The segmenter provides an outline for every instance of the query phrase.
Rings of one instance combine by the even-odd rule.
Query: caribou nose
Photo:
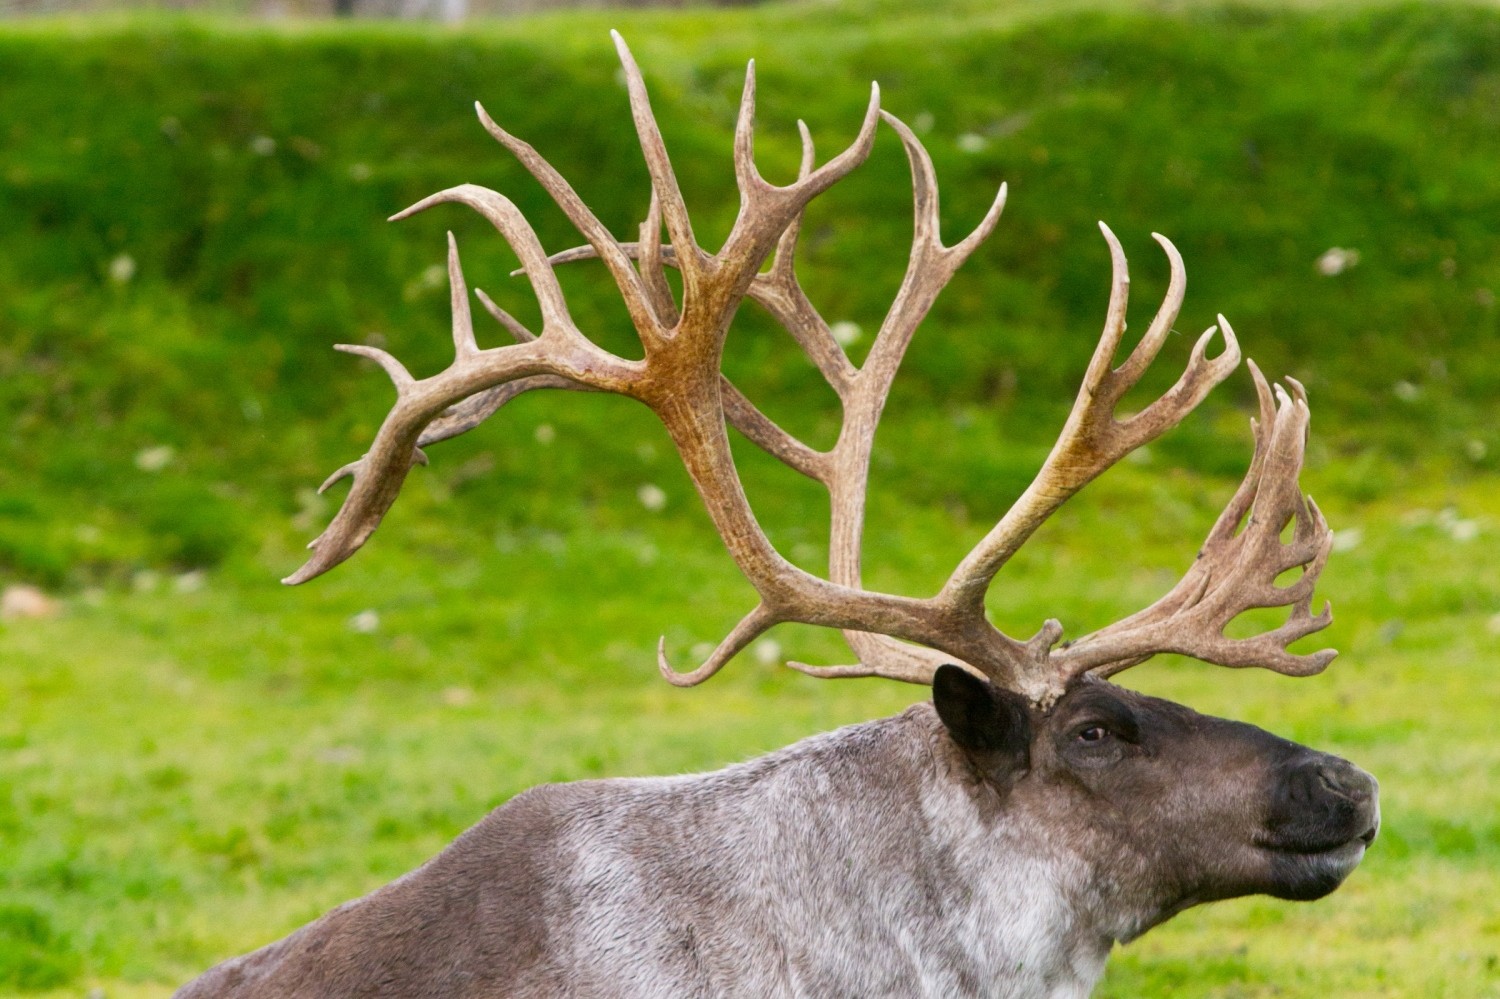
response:
[[[1331,799],[1361,806],[1375,800],[1379,787],[1373,776],[1340,758],[1320,754],[1309,759],[1305,759],[1287,771],[1282,787],[1282,793],[1289,804],[1304,805],[1331,804]]]
[[[1378,793],[1378,784],[1373,776],[1348,762],[1337,758],[1326,758],[1315,762],[1312,766],[1312,774],[1325,790],[1360,804],[1372,800]]]
[[[1276,841],[1289,848],[1313,852],[1358,839],[1367,845],[1372,841],[1379,822],[1378,785],[1374,777],[1344,760],[1326,754],[1311,754],[1298,760],[1285,770],[1273,797],[1268,824]]]

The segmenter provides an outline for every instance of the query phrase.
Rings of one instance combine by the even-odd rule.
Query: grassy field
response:
[[[826,154],[851,136],[872,76],[890,109],[921,129],[938,165],[949,232],[972,226],[1002,179],[1012,198],[997,235],[957,279],[919,338],[879,440],[867,562],[872,586],[929,593],[1024,485],[1055,435],[1103,315],[1108,263],[1091,221],[1106,217],[1132,253],[1141,325],[1165,273],[1145,234],[1166,231],[1188,258],[1187,331],[1224,311],[1267,372],[1302,377],[1313,391],[1315,445],[1304,477],[1342,539],[1324,578],[1342,659],[1307,682],[1166,661],[1127,673],[1128,683],[1349,756],[1382,779],[1385,831],[1348,886],[1312,906],[1248,899],[1188,912],[1115,956],[1101,996],[1500,996],[1500,674],[1500,442],[1494,417],[1500,386],[1500,12],[1472,5],[1006,3],[948,0],[946,21],[885,0],[707,13],[577,15],[449,32],[363,26],[268,28],[192,21],[0,25],[0,415],[0,575],[56,593],[61,614],[0,628],[0,995],[154,997],[216,960],[261,944],[416,865],[495,805],[537,781],[711,768],[910,703],[923,691],[872,681],[818,683],[773,665],[782,656],[842,662],[833,636],[784,628],[705,687],[679,692],[656,678],[651,653],[661,632],[679,663],[718,638],[750,601],[650,415],[616,399],[526,396],[476,433],[435,449],[367,551],[325,579],[294,591],[277,586],[334,508],[308,488],[365,447],[390,399],[382,377],[326,349],[332,342],[384,342],[422,374],[447,362],[441,230],[457,231],[471,280],[530,318],[497,237],[455,210],[391,227],[378,220],[435,189],[474,180],[514,195],[553,249],[575,242],[556,212],[472,121],[472,99],[553,158],[618,233],[637,222],[647,190],[603,28],[620,25],[644,66],[701,233],[724,232],[734,207],[727,141],[744,58],[758,57],[764,169],[791,173],[796,117],[806,117]],[[1249,380],[1241,374],[1179,432],[1088,489],[1009,566],[990,599],[996,623],[1026,634],[1051,615],[1076,635],[1151,601],[1180,574],[1247,459]],[[887,134],[868,164],[811,217],[803,281],[829,317],[874,329],[899,276],[910,229],[905,161]],[[793,429],[829,443],[836,415],[811,373],[757,317],[745,316],[728,358],[736,377]],[[807,487],[746,453],[746,478],[775,542],[803,565],[824,558],[823,509]],[[565,277],[575,317],[604,343],[624,350],[622,311],[583,265]],[[1314,265],[1330,247],[1358,251],[1357,263],[1329,276]],[[661,511],[636,502],[644,484],[664,491]]]

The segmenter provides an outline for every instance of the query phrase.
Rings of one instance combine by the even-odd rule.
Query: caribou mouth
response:
[[[1270,852],[1291,856],[1313,858],[1341,854],[1357,847],[1360,854],[1374,842],[1378,834],[1380,822],[1378,812],[1367,828],[1356,836],[1343,835],[1336,838],[1319,839],[1303,838],[1279,838],[1272,836],[1262,836],[1257,838],[1255,845]]]

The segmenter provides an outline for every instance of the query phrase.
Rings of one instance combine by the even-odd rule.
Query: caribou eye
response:
[[[1091,725],[1081,730],[1077,735],[1077,739],[1081,742],[1088,744],[1096,744],[1103,741],[1108,737],[1109,733],[1103,726],[1095,725]]]

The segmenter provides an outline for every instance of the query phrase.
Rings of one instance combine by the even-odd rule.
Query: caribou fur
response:
[[[1256,891],[1312,898],[1336,887],[1374,836],[1373,780],[1344,763],[1257,730],[1089,680],[1047,714],[954,668],[941,675],[933,704],[812,738],[747,763],[699,776],[591,781],[533,788],[498,809],[420,869],[257,952],[221,965],[179,992],[179,999],[331,999],[335,997],[655,999],[659,997],[962,997],[1079,999],[1089,994],[1112,948],[1196,902]],[[1286,809],[1277,804],[1299,796],[1282,787],[1310,766],[1339,775],[1352,794]],[[1073,730],[1102,722],[1120,739],[1113,758],[1078,756]]]

